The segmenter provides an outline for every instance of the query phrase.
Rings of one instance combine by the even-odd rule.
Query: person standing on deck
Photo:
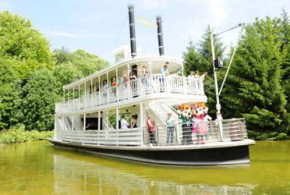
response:
[[[104,102],[108,101],[107,100],[107,93],[108,87],[107,80],[104,80],[103,83],[103,90]]]
[[[190,75],[188,75],[188,83],[189,89],[187,89],[191,92],[196,92],[198,85],[197,87],[197,83],[195,79],[195,74],[194,76],[195,72],[194,71],[190,71]]]
[[[151,120],[151,116],[148,116],[147,124],[147,128],[149,135],[149,140],[151,144],[156,145],[157,145],[156,139],[155,137],[154,126]]]
[[[113,89],[112,89],[114,96],[115,98],[116,96],[116,92],[117,82],[116,77],[113,77],[112,86]]]
[[[134,115],[132,115],[132,123],[131,128],[137,128],[137,123],[138,115],[136,114]]]
[[[129,125],[126,119],[126,115],[122,115],[121,125],[121,129],[128,129]]]
[[[188,75],[188,78],[191,79],[195,78],[194,71],[190,71],[190,75]]]
[[[145,93],[147,94],[149,91],[149,80],[148,76],[149,78],[149,73],[147,65],[144,65],[142,71],[143,80],[142,78],[143,85],[145,86]]]
[[[166,76],[170,75],[169,74],[168,67],[167,65],[164,65],[164,67],[160,69],[159,82],[160,80],[160,92],[164,92],[165,90],[166,80]]]
[[[172,145],[174,138],[174,133],[175,127],[174,129],[175,124],[174,126],[174,121],[172,115],[172,113],[168,113],[168,118],[166,119],[167,129],[167,144],[169,144],[169,141]]]

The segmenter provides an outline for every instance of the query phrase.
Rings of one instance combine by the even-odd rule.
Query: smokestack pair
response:
[[[132,58],[136,57],[137,55],[136,39],[135,28],[134,10],[134,6],[133,5],[129,5],[128,7],[129,17],[129,24],[130,34],[130,38],[131,54]],[[158,42],[159,50],[159,54],[160,56],[164,55],[163,35],[162,26],[162,20],[160,16],[157,16],[156,18],[157,28]]]

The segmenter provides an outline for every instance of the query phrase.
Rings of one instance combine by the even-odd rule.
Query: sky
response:
[[[114,64],[114,58],[112,51],[124,44],[129,44],[129,31],[128,12],[127,8],[128,4],[133,4],[135,8],[135,17],[142,17],[155,22],[157,16],[162,16],[165,52],[165,54],[181,58],[186,49],[190,40],[195,44],[199,43],[204,32],[208,25],[212,27],[216,33],[226,30],[240,23],[252,23],[256,17],[261,18],[265,18],[266,16],[277,17],[281,15],[283,8],[290,14],[290,0],[48,0],[0,0],[0,11],[7,10],[11,13],[17,14],[31,20],[33,27],[37,29],[50,41],[51,49],[58,49],[63,46],[72,52],[78,49],[83,49],[90,53],[96,54]],[[142,49],[142,55],[158,55],[157,29],[136,23],[136,33],[137,47]],[[231,44],[235,44],[237,39],[239,30],[233,30],[219,36],[228,48]]]

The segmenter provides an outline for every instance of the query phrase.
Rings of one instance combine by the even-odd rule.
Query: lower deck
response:
[[[84,153],[122,159],[149,163],[166,165],[193,166],[225,165],[242,164],[246,164],[250,163],[249,152],[249,145],[256,143],[252,140],[246,140],[233,143],[217,143],[199,146],[160,146],[156,147],[140,146],[133,147],[123,146],[115,147],[117,146],[96,146],[86,145],[71,143],[67,143],[59,142],[49,139],[57,148],[64,149],[69,149]]]

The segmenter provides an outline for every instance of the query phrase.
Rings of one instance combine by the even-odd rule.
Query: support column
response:
[[[117,106],[116,111],[116,122],[117,136],[117,147],[119,144],[119,109]]]
[[[83,123],[83,131],[87,130],[86,129],[86,114],[84,114]]]
[[[81,105],[80,92],[80,83],[78,86],[78,94],[79,98],[78,96],[79,102],[79,109],[81,109]]]
[[[84,84],[84,108],[88,107],[87,106],[87,96],[86,85],[86,81]]]
[[[75,87],[73,85],[73,111],[75,108],[75,99],[74,101],[75,97]]]
[[[99,101],[98,105],[102,104],[101,103],[101,97],[100,93],[101,89],[100,80],[100,75],[98,78],[99,89],[98,96]]]
[[[106,73],[107,83],[107,87],[106,91],[107,97],[107,102],[109,105],[110,100],[109,102],[109,85],[108,72]]]
[[[101,123],[100,125],[101,121],[101,113],[99,110],[98,115],[98,143],[96,144],[100,145],[100,139],[99,141],[101,129]]]
[[[131,82],[127,82],[131,80],[129,79],[130,71],[130,64],[127,64],[127,77],[128,81],[127,80],[126,87],[126,96],[128,100],[130,97],[130,96],[129,93],[130,95],[129,91],[130,85],[130,83]]]
[[[94,92],[93,85],[93,79],[91,79],[91,87],[90,88],[91,92],[90,96],[91,102],[91,107],[93,107],[93,90]]]
[[[144,126],[143,128],[144,124],[144,121],[143,123],[144,119],[143,108],[143,104],[144,103],[140,102],[140,110],[139,108],[140,112],[140,120],[141,134],[140,132],[141,136],[141,145],[144,145],[144,137],[145,135],[144,130]]]
[[[118,69],[116,69],[116,83],[117,81],[116,90],[116,100],[119,101],[119,91],[118,78]]]

